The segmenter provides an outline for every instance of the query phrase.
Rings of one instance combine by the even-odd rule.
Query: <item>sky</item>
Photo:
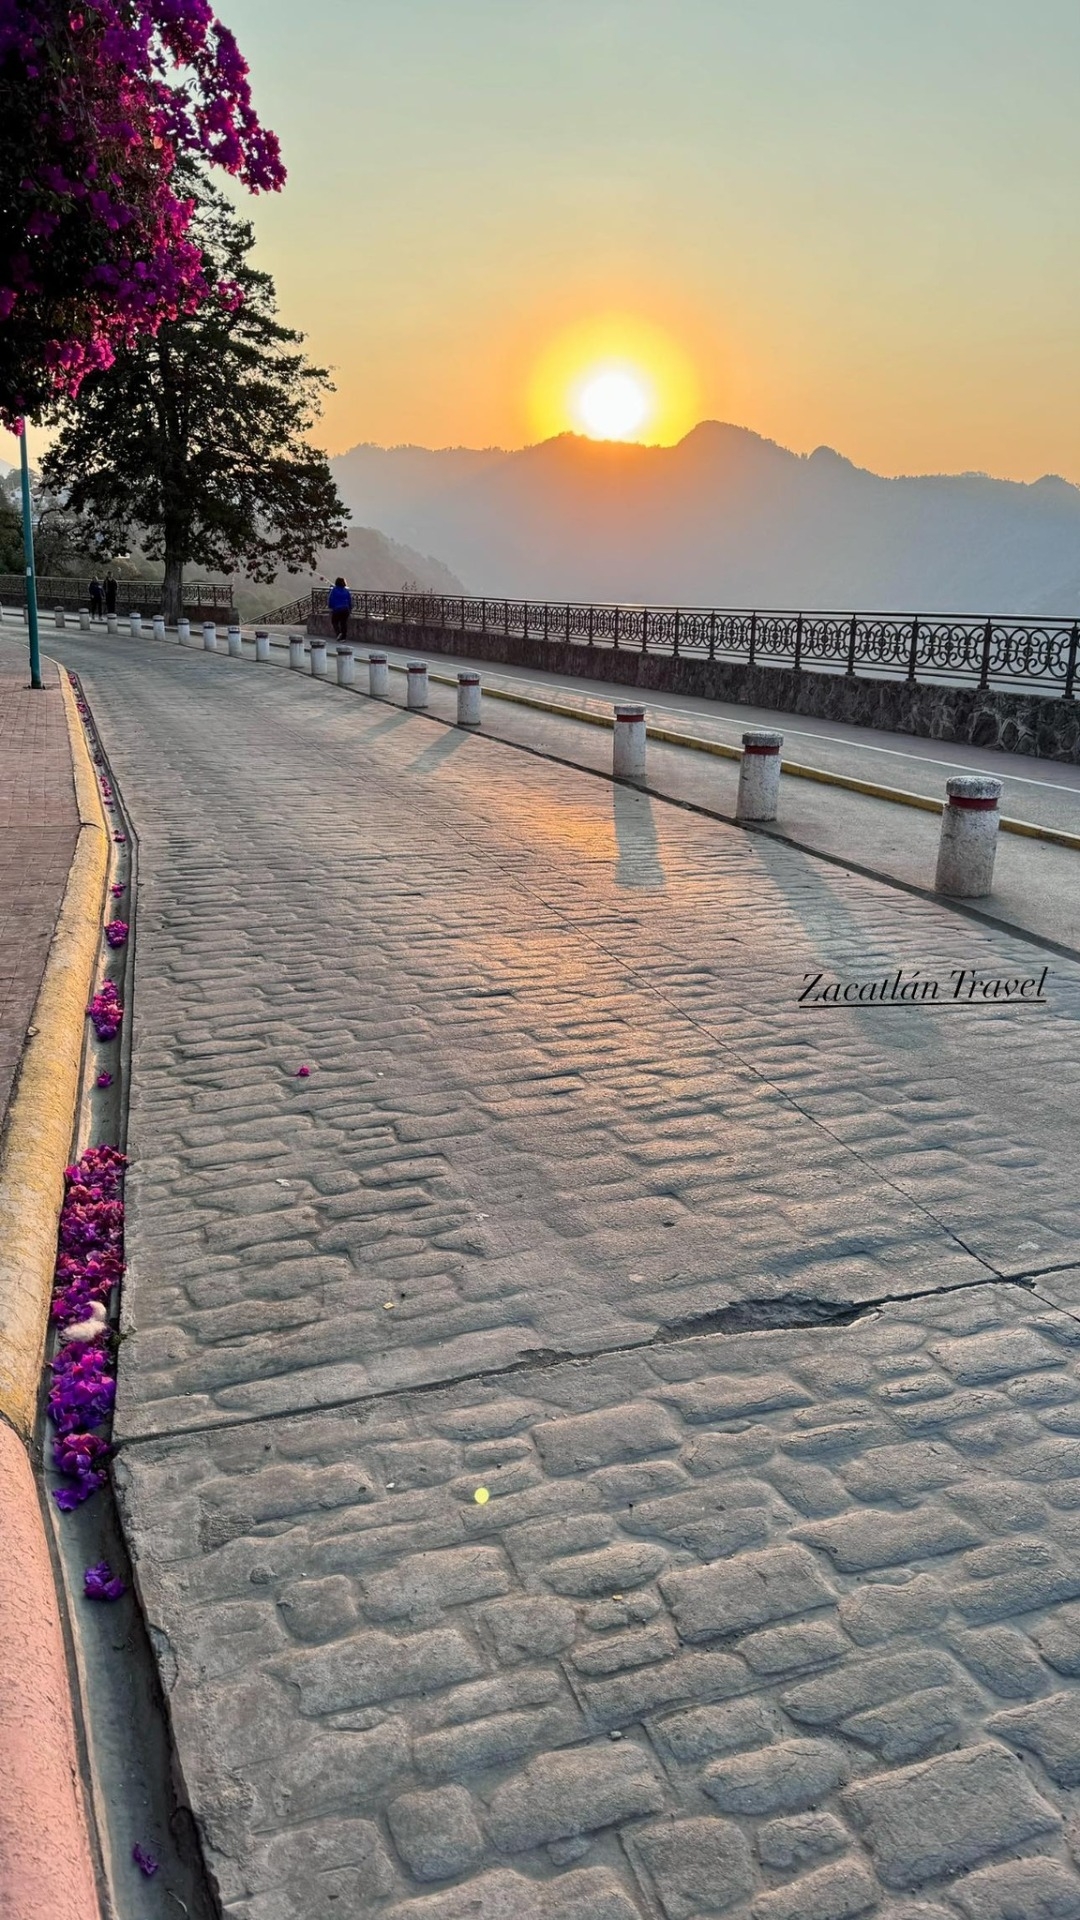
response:
[[[598,0],[218,0],[250,63],[258,110],[280,133],[290,177],[284,194],[255,202],[260,262],[275,274],[285,317],[308,332],[310,352],[335,372],[320,437],[333,454],[361,441],[517,446],[588,421],[582,398],[595,374],[635,382],[641,403],[632,436],[671,442],[701,417],[736,421],[802,452],[824,442],[880,472],[979,470],[1026,480],[1053,471],[1080,482],[1080,8],[1071,0]]]

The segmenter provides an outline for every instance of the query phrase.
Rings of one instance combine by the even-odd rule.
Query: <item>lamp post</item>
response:
[[[26,597],[30,660],[31,688],[40,691],[43,685],[41,677],[31,495],[28,460],[26,422],[22,419],[19,432],[23,536],[25,563]]]

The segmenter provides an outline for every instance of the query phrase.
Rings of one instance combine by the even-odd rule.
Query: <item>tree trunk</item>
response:
[[[184,559],[166,549],[163,589],[163,608],[167,624],[174,625],[183,614],[183,583]]]

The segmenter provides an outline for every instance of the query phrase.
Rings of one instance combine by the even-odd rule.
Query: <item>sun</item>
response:
[[[634,370],[620,367],[609,367],[591,371],[584,377],[574,398],[576,412],[587,435],[593,439],[624,440],[633,438],[645,424],[653,410],[653,397],[646,379]]]
[[[550,339],[534,361],[527,382],[526,403],[531,431],[541,440],[569,431],[599,441],[672,444],[688,432],[698,417],[698,378],[686,352],[669,333],[638,315],[608,311],[578,322]]]

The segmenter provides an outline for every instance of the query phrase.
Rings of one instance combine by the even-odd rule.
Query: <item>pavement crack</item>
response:
[[[303,1406],[257,1411],[191,1427],[160,1428],[114,1441],[115,1453],[164,1441],[190,1438],[264,1424],[301,1420],[351,1408],[366,1408],[406,1398],[417,1399],[454,1392],[468,1385],[493,1385],[510,1377],[549,1371],[559,1367],[582,1368],[663,1347],[752,1334],[847,1327],[887,1307],[910,1305],[991,1285],[1017,1287],[1038,1298],[1033,1279],[990,1272],[986,1279],[954,1282],[906,1293],[889,1293],[854,1304],[795,1294],[739,1301],[711,1311],[663,1323],[637,1341],[583,1350],[531,1348],[501,1367],[476,1369],[365,1394],[356,1393]]]

